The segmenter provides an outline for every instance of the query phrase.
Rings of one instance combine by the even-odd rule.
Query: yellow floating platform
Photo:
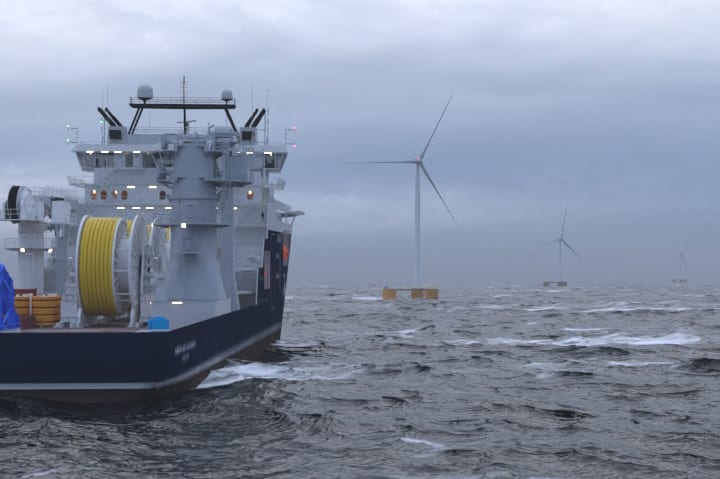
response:
[[[437,300],[439,296],[437,288],[389,288],[385,287],[382,292],[382,300],[390,300],[398,298],[398,292],[410,292],[410,298],[415,299],[426,299]]]

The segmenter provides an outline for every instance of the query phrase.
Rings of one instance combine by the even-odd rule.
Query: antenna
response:
[[[433,129],[431,134],[420,155],[413,160],[379,161],[375,161],[355,162],[363,164],[410,164],[415,165],[415,189],[414,193],[415,199],[415,226],[414,230],[415,262],[414,287],[419,288],[421,281],[421,239],[420,216],[421,211],[420,204],[420,185],[421,171],[431,185],[455,224],[459,224],[441,194],[424,165],[423,161],[433,138],[448,108],[453,96],[451,95],[441,113]]]

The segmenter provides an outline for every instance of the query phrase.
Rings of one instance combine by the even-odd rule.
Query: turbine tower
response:
[[[579,258],[581,258],[580,256],[564,238],[564,234],[567,216],[567,207],[566,207],[559,238],[546,243],[546,245],[557,243],[558,245],[558,257],[559,277],[558,281],[545,281],[543,286],[567,286],[567,281],[563,280],[562,252],[564,246]]]
[[[688,279],[688,267],[685,256],[685,251],[680,251],[681,269],[681,273],[679,277],[672,279],[672,283],[687,283]]]
[[[425,176],[436,193],[455,224],[457,225],[457,221],[428,172],[423,161],[433,138],[447,110],[452,99],[451,95],[436,123],[428,140],[419,156],[412,160],[380,161],[357,162],[364,164],[408,164],[415,165],[415,198],[414,207],[415,215],[414,234],[415,266],[413,282],[413,297],[417,297],[415,290],[420,290],[422,281],[421,266],[421,226],[420,222],[421,216],[421,197],[420,192],[421,172]],[[437,295],[437,290],[435,289],[435,295]],[[427,292],[423,293],[427,297]]]

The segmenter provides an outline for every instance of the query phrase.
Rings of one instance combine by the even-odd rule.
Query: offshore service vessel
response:
[[[0,219],[17,225],[17,238],[5,238],[4,247],[17,255],[17,266],[11,274],[3,271],[0,286],[0,395],[33,396],[62,401],[85,402],[126,401],[166,395],[196,387],[210,372],[229,358],[256,359],[280,336],[293,223],[301,213],[275,198],[275,192],[283,189],[285,182],[272,175],[281,171],[287,158],[287,142],[272,143],[268,140],[266,108],[254,109],[245,123],[238,126],[230,113],[237,108],[232,92],[224,90],[218,98],[155,98],[151,86],[142,85],[128,103],[135,113],[127,127],[106,107],[97,107],[108,132],[96,143],[76,141],[73,150],[86,177],[68,177],[69,187],[61,189],[15,185],[10,188]],[[182,111],[182,122],[170,129],[138,128],[144,111],[152,109]],[[192,129],[188,115],[199,110],[218,110],[222,124]]]

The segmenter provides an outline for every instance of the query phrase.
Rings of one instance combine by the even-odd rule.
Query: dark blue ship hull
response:
[[[264,248],[270,253],[266,270],[259,268],[257,304],[173,330],[155,330],[124,328],[42,328],[0,333],[0,396],[28,396],[68,402],[124,402],[166,396],[196,387],[213,368],[221,366],[228,358],[259,359],[267,346],[280,337],[283,314],[289,245],[289,237],[271,231]]]
[[[267,314],[258,306],[252,306],[175,330],[157,331],[94,328],[80,329],[40,329],[0,334],[0,395],[6,394],[41,397],[54,400],[88,402],[124,401],[162,396],[197,386],[213,368],[220,366],[228,358],[257,359],[268,345],[280,337],[282,309],[273,314]]]

